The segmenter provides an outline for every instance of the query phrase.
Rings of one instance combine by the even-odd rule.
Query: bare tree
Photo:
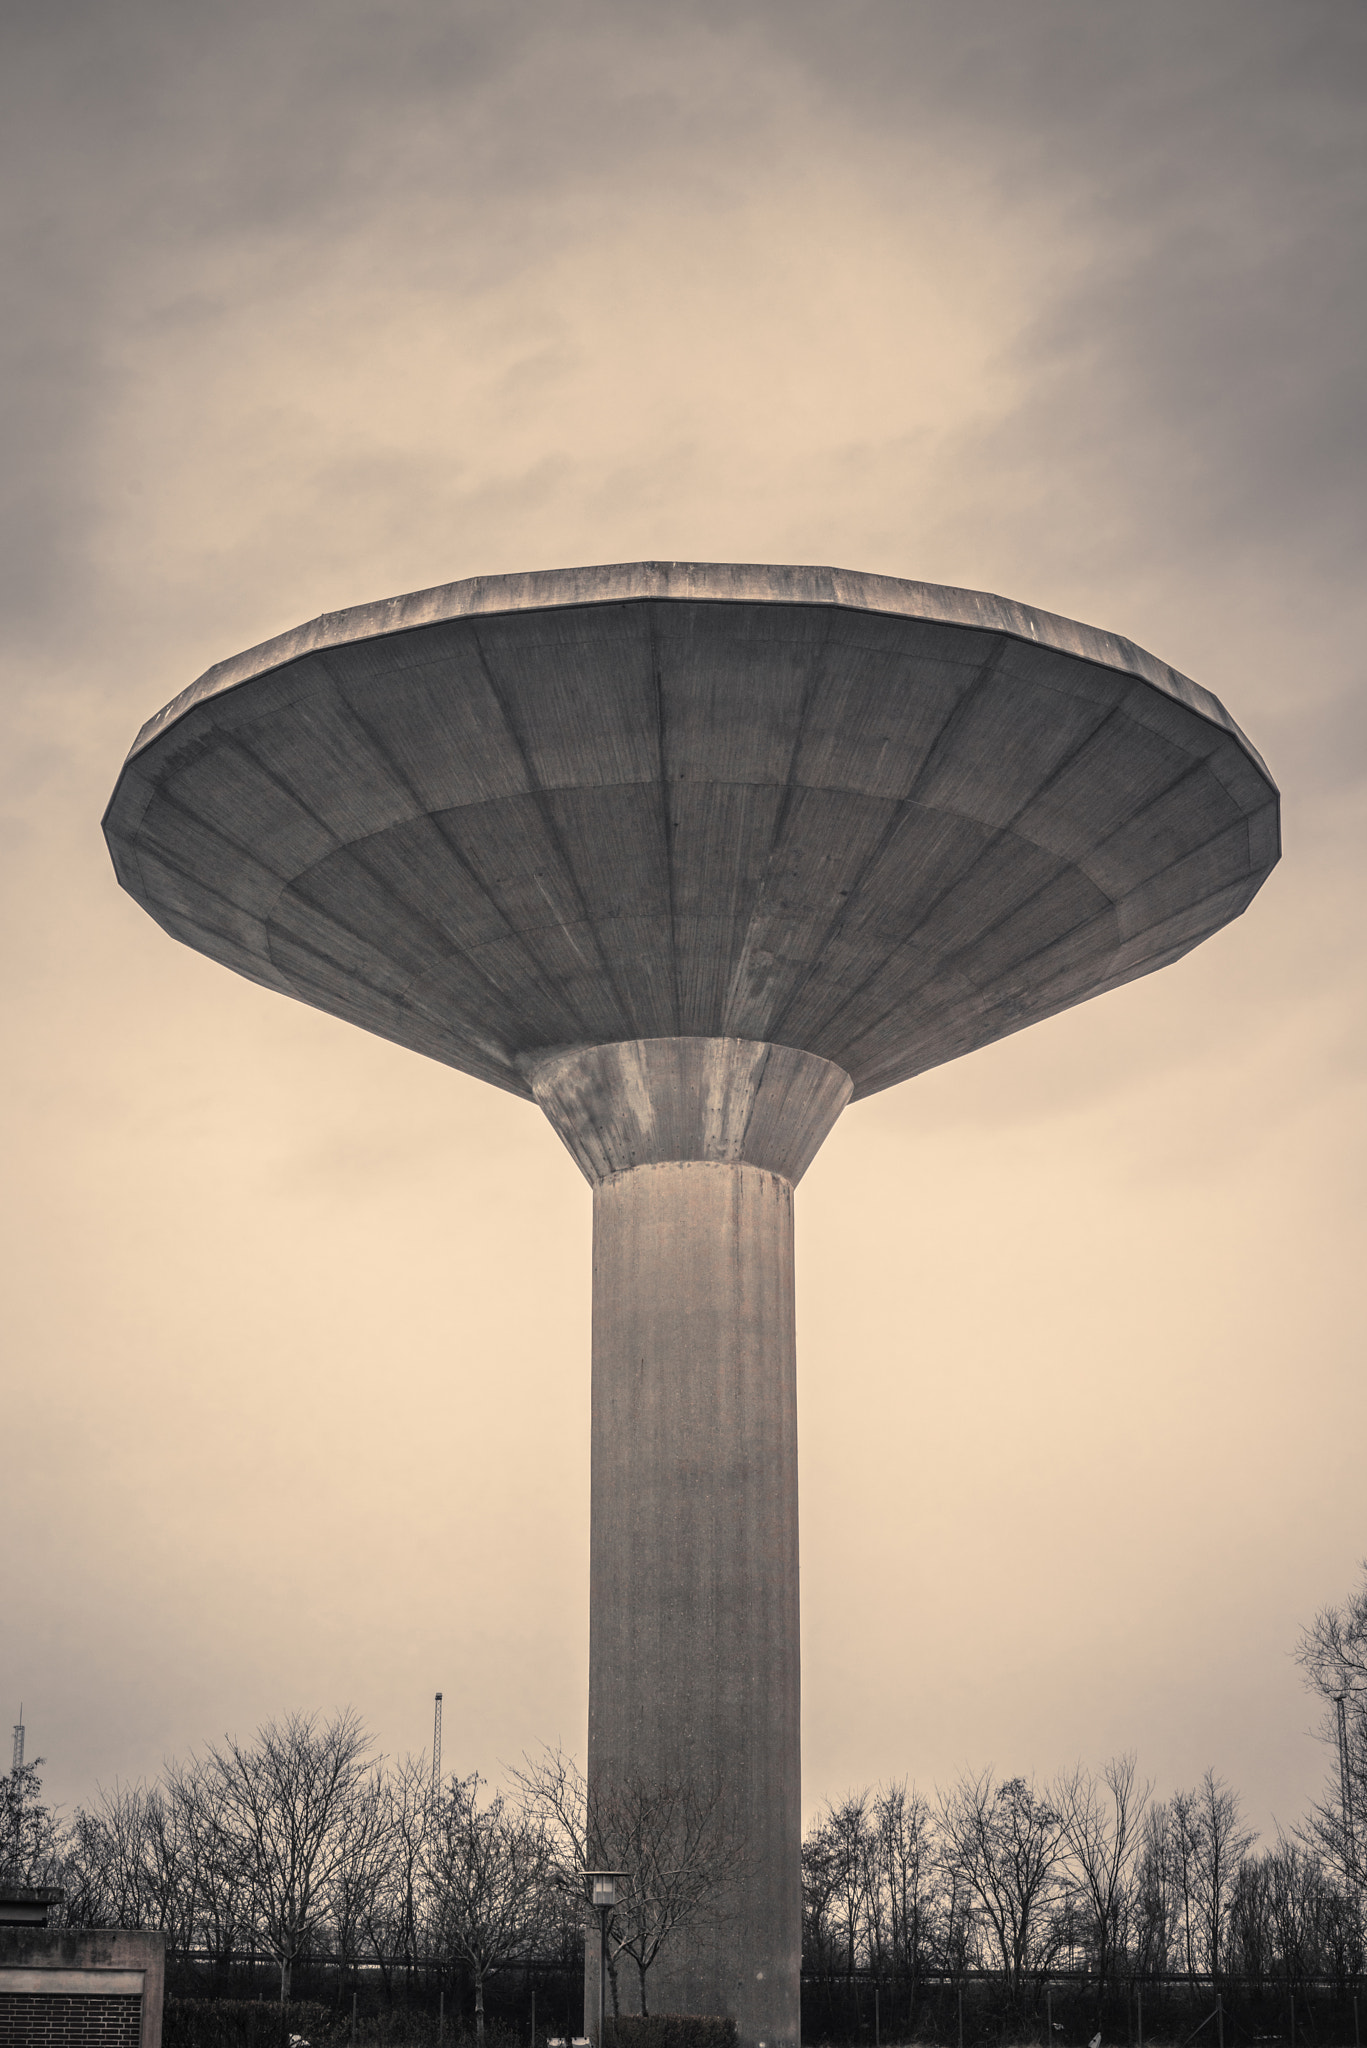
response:
[[[832,1933],[838,1940],[847,1981],[852,1987],[855,1970],[867,1950],[870,1897],[874,1858],[869,1811],[870,1793],[865,1790],[848,1794],[837,1804],[829,1801],[821,1825],[826,1851]]]
[[[939,1850],[942,1875],[947,1895],[944,1901],[944,1916],[939,1944],[944,1967],[961,1982],[978,1950],[977,1916],[971,1890],[957,1869],[952,1855],[946,1855],[941,1840]]]
[[[523,1765],[508,1774],[530,1816],[534,1817],[546,1835],[553,1861],[554,1875],[580,1899],[583,1894],[582,1874],[589,1864],[588,1841],[588,1787],[576,1760],[558,1745],[545,1748],[535,1759],[524,1755]]]
[[[523,1756],[523,1765],[508,1774],[529,1815],[535,1818],[546,1836],[550,1858],[548,1888],[542,1911],[542,1951],[561,1955],[567,1967],[573,1968],[575,1956],[585,1962],[585,1940],[593,1917],[586,1903],[584,1874],[591,1861],[588,1848],[588,1793],[586,1780],[576,1760],[559,1745],[545,1747],[537,1757]],[[612,1960],[613,1986],[616,1997],[616,1956]]]
[[[1169,1836],[1172,1869],[1181,1918],[1181,1932],[1184,1964],[1188,1977],[1193,1983],[1202,1960],[1200,1898],[1202,1865],[1205,1849],[1203,1816],[1197,1794],[1182,1790],[1174,1795],[1169,1806]]]
[[[282,1723],[266,1722],[250,1747],[232,1738],[206,1752],[204,1768],[251,1893],[258,1928],[279,1964],[281,2003],[289,1999],[292,1967],[328,1911],[337,1878],[349,1852],[348,1816],[368,1776],[370,1739],[356,1716],[348,1709],[319,1728],[315,1716],[290,1716]]]
[[[886,1897],[891,1969],[906,1980],[914,1997],[933,1927],[935,1858],[931,1812],[925,1800],[903,1780],[878,1791],[873,1802],[878,1884]]]
[[[1364,1581],[1341,1607],[1323,1607],[1303,1635],[1296,1653],[1308,1685],[1326,1704],[1322,1735],[1334,1758],[1323,1797],[1315,1804],[1304,1832],[1317,1850],[1337,1863],[1349,1887],[1360,1893],[1364,1875],[1363,1831],[1367,1829],[1367,1565],[1364,1561]],[[1339,1701],[1342,1705],[1345,1752],[1340,1759]]]
[[[1342,1606],[1329,1605],[1320,1610],[1302,1636],[1296,1655],[1310,1686],[1323,1698],[1333,1700],[1339,1693],[1358,1685],[1367,1688],[1367,1561],[1363,1561],[1364,1581]]]
[[[804,1839],[802,1851],[803,1923],[803,1967],[829,1982],[834,1976],[839,1944],[839,1867],[837,1854],[823,1817]]]
[[[481,1780],[476,1774],[466,1779],[453,1778],[432,1823],[423,1865],[432,1889],[434,1927],[443,1948],[465,1966],[474,1980],[477,2041],[484,2041],[484,1985],[491,1974],[523,1959],[531,1949],[553,1861],[551,1844],[535,1816],[496,1793],[482,1808],[478,1797]]]
[[[243,1864],[244,1847],[219,1773],[193,1757],[187,1763],[173,1762],[163,1772],[163,1792],[178,1816],[177,1824],[193,1891],[194,1934],[216,1967],[228,1967],[252,1932],[252,1903],[249,1871]]]
[[[1243,1822],[1239,1795],[1208,1769],[1196,1794],[1202,1827],[1202,1855],[1198,1866],[1204,1947],[1209,1971],[1217,1975],[1223,1967],[1228,1904],[1238,1869],[1255,1837]]]
[[[1168,1810],[1171,1864],[1180,1903],[1184,1967],[1193,1981],[1202,1970],[1218,1975],[1224,1964],[1228,1907],[1236,1873],[1254,1838],[1243,1822],[1239,1797],[1210,1769],[1196,1790],[1175,1793]]]
[[[74,1813],[67,1837],[68,1918],[79,1924],[136,1928],[151,1926],[165,1933],[170,1951],[183,1953],[194,1945],[201,1909],[200,1845],[183,1778],[172,1771],[161,1784],[98,1788],[94,1801]]]
[[[358,1897],[362,1928],[381,1971],[386,1997],[392,1999],[391,1965],[395,1956],[401,1958],[410,1985],[425,1931],[425,1864],[435,1813],[428,1757],[423,1754],[406,1756],[384,1779],[382,1824],[386,1846],[377,1885]]]
[[[87,1925],[135,1928],[146,1926],[154,1911],[149,1894],[148,1843],[150,1810],[157,1802],[158,1795],[141,1784],[121,1786],[116,1782],[111,1792],[99,1787],[90,1806],[76,1808],[68,1835],[68,1853],[74,1871],[81,1872],[71,1900],[71,1915]]]
[[[1315,1929],[1318,1961],[1316,1975],[1332,1977],[1341,1997],[1346,1997],[1352,1984],[1361,1981],[1367,1959],[1362,1918],[1356,1890],[1333,1879],[1318,1858],[1311,1856],[1308,1860],[1320,1879],[1315,1899]]]
[[[647,1978],[665,1945],[686,1928],[698,1927],[722,1907],[725,1891],[745,1862],[743,1844],[720,1790],[702,1792],[692,1781],[631,1778],[590,1798],[586,1841],[597,1866],[623,1872],[609,1928],[610,1961],[614,1964],[624,1955],[636,1966],[642,2015],[648,2013]],[[615,1973],[613,1981],[614,2014],[618,2003]]]
[[[344,1812],[340,1824],[342,1840],[331,1886],[327,1912],[339,1965],[338,1996],[340,2004],[345,1976],[357,1963],[395,1856],[394,1804],[389,1783],[378,1768],[362,1784]]]
[[[1273,1850],[1243,1857],[1231,1886],[1227,1918],[1226,1957],[1239,1975],[1260,1983],[1274,1976],[1292,1988],[1307,1987],[1330,1977],[1345,1991],[1362,1966],[1362,1947],[1350,1898],[1318,1856],[1304,1845],[1282,1838]]]
[[[550,1852],[550,1876],[556,1897],[546,1903],[563,1939],[569,1930],[565,1906],[572,1901],[580,1927],[588,1925],[583,1909],[583,1872],[590,1867],[622,1871],[617,1903],[607,1923],[607,1954],[614,2013],[620,2008],[618,1966],[623,1956],[636,1968],[642,2013],[648,2012],[647,1977],[667,1942],[721,1908],[726,1890],[746,1863],[743,1842],[721,1794],[702,1792],[692,1781],[630,1779],[591,1795],[578,1764],[557,1745],[510,1774],[528,1810],[544,1829]]]
[[[1226,1960],[1232,1964],[1233,1973],[1262,1989],[1278,1962],[1274,1897],[1278,1876],[1276,1852],[1244,1857],[1238,1868],[1230,1891],[1225,1942]]]
[[[1173,1828],[1169,1806],[1165,1803],[1151,1804],[1144,1817],[1134,1879],[1133,1935],[1135,1964],[1142,1975],[1155,1976],[1168,1973],[1181,1920],[1181,1901],[1174,1873]]]
[[[1125,1950],[1129,1929],[1133,1867],[1151,1784],[1136,1785],[1136,1757],[1130,1753],[1107,1762],[1100,1779],[1080,1765],[1060,1780],[1055,1793],[1063,1834],[1085,1902],[1096,1966],[1098,2007],[1103,2003],[1114,1959]]]
[[[170,1950],[183,1953],[194,1947],[202,1894],[201,1846],[193,1809],[172,1778],[167,1777],[148,1800],[143,1829],[144,1888],[155,1916],[153,1924],[165,1932]]]
[[[55,1811],[42,1801],[40,1768],[45,1760],[40,1757],[0,1777],[0,1877],[12,1882],[36,1885],[53,1884],[62,1849]]]
[[[1060,1816],[1052,1801],[1019,1776],[997,1785],[990,1771],[963,1779],[940,1803],[941,1851],[953,1880],[971,1894],[989,1928],[1011,2004],[1019,2010],[1024,1979],[1028,1972],[1047,1965],[1056,1940],[1051,1928],[1051,1910],[1059,1890],[1058,1870],[1063,1844]]]

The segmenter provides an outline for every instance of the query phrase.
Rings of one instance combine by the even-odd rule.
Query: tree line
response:
[[[1095,1771],[1081,1766],[1048,1783],[990,1772],[964,1774],[951,1788],[928,1798],[907,1782],[863,1790],[829,1804],[803,1843],[804,1973],[828,1984],[860,1973],[908,1989],[913,2006],[917,1982],[991,1972],[1016,2012],[1033,2003],[1027,1992],[1054,1971],[1085,1975],[1099,2008],[1115,1983],[1234,1978],[1249,1986],[1347,1985],[1364,1972],[1364,1831],[1367,1827],[1367,1566],[1361,1587],[1342,1607],[1326,1606],[1302,1635],[1297,1654],[1308,1686],[1327,1708],[1323,1731],[1331,1762],[1323,1794],[1298,1827],[1261,1846],[1244,1822],[1239,1796],[1211,1769],[1196,1786],[1158,1801],[1128,1754]]]
[[[344,1977],[363,1965],[380,1972],[386,1996],[421,1966],[457,1972],[471,1987],[481,2036],[487,1979],[539,1959],[573,1970],[584,1950],[586,1868],[623,1872],[606,1945],[613,2010],[649,2010],[650,1970],[680,1932],[722,1912],[747,1866],[743,1835],[718,1794],[693,1784],[632,1782],[590,1793],[573,1758],[549,1748],[492,1790],[476,1773],[434,1783],[426,1757],[380,1758],[359,1719],[348,1711],[328,1720],[295,1715],[167,1766],[156,1783],[113,1787],[63,1819],[43,1803],[37,1763],[0,1779],[0,1876],[61,1887],[68,1924],[162,1928],[172,1956],[198,1955],[227,1969],[244,1956],[273,1957],[285,2000],[298,1963],[325,1955]],[[1157,1800],[1130,1754],[1047,1781],[973,1771],[931,1796],[902,1781],[830,1801],[803,1842],[803,1973],[827,1986],[865,1976],[900,1988],[910,2013],[921,1982],[992,1972],[1012,2010],[1024,2011],[1049,1973],[1084,1972],[1100,2006],[1115,1983],[1227,1977],[1255,1984],[1349,1983],[1363,1972],[1363,1873],[1355,1814],[1367,1822],[1367,1579],[1353,1602],[1317,1616],[1298,1653],[1309,1685],[1324,1702],[1332,1763],[1324,1794],[1297,1830],[1261,1847],[1245,1824],[1238,1795],[1211,1770],[1197,1786]]]
[[[1084,1974],[1099,2008],[1117,1983],[1233,1978],[1248,1984],[1351,1983],[1363,1970],[1361,1913],[1353,1871],[1336,1867],[1312,1827],[1260,1849],[1242,1820],[1239,1797],[1210,1770],[1197,1787],[1157,1802],[1128,1754],[1095,1772],[1081,1767],[1048,1784],[986,1772],[967,1775],[932,1800],[903,1783],[856,1793],[829,1805],[804,1842],[804,1971],[828,1984],[860,1974],[902,1989],[914,2006],[918,1982],[991,1972],[1012,2011],[1034,2010],[1037,1987],[1052,1974]]]
[[[477,2035],[483,2039],[486,1981],[534,1960],[573,1969],[581,1962],[586,1924],[585,1869],[622,1872],[606,1936],[613,2011],[620,2012],[626,1980],[642,2013],[649,2010],[649,1974],[666,1942],[716,1909],[743,1858],[722,1799],[685,1783],[630,1780],[592,1798],[575,1760],[556,1748],[528,1760],[496,1791],[477,1774],[434,1782],[427,1757],[379,1758],[360,1719],[349,1711],[331,1718],[292,1716],[265,1724],[249,1743],[231,1739],[166,1768],[157,1782],[104,1789],[64,1821],[43,1802],[38,1762],[0,1780],[0,1877],[62,1889],[65,1925],[162,1929],[172,1958],[197,1957],[225,1973],[244,1958],[267,1954],[278,1968],[280,1999],[288,2001],[295,1966],[325,1956],[343,1980],[363,1966],[379,1971],[387,2003],[419,1968],[446,1970],[472,1987]]]

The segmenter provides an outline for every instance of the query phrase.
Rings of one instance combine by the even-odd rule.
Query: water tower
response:
[[[320,618],[211,669],[143,727],[104,820],[118,879],[171,935],[259,982],[541,1105],[594,1190],[589,1771],[594,1784],[655,1776],[721,1788],[748,1844],[747,1868],[711,1935],[665,1952],[653,1981],[656,2008],[732,2013],[747,2048],[797,2048],[801,1921],[797,1475],[792,1210],[794,1187],[845,1106],[1176,960],[1245,909],[1279,856],[1278,794],[1261,760],[1215,697],[1125,640],[989,595],[817,568],[651,563],[471,580]]]

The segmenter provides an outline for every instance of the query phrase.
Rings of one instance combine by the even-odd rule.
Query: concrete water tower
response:
[[[793,1189],[845,1106],[1177,959],[1245,908],[1279,857],[1278,796],[1264,764],[1215,697],[1125,640],[988,595],[813,567],[640,564],[471,580],[324,617],[211,669],[143,727],[104,819],[118,879],[170,934],[252,979],[540,1104],[594,1190],[589,1768],[592,1782],[658,1775],[722,1789],[749,1844],[746,1872],[712,1934],[660,1959],[657,2006],[734,2014],[746,2047],[796,2048],[801,1933],[797,1474],[792,1213]]]

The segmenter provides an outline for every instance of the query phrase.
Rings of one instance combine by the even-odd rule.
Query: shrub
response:
[[[250,2001],[238,1999],[206,2000],[172,1998],[166,2001],[163,2017],[162,2048],[287,2048],[291,2035],[300,2037],[316,2048],[336,2038],[337,2016],[327,2005],[293,2001],[286,2009],[274,2001]]]
[[[737,2036],[736,2022],[732,2019],[709,2015],[666,2014],[626,2015],[605,2021],[605,2048],[735,2048]]]

